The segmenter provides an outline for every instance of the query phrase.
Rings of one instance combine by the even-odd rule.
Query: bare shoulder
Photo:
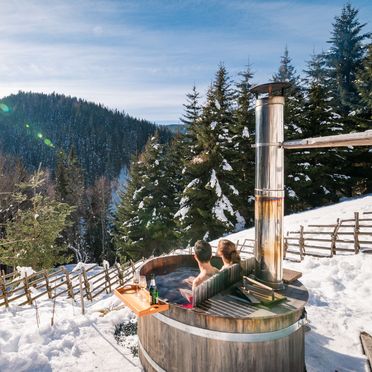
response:
[[[202,275],[203,274],[199,274],[193,281],[192,286],[193,289],[202,283],[204,279]]]

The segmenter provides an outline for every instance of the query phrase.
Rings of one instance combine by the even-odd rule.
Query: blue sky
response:
[[[225,64],[233,79],[237,80],[237,74],[250,62],[255,73],[255,83],[265,83],[277,69],[284,48],[287,43],[292,62],[300,73],[311,54],[326,49],[334,16],[339,14],[345,1],[269,1],[215,0],[194,1],[161,0],[145,1],[107,0],[103,1],[51,0],[0,0],[0,97],[22,90],[40,92],[56,92],[79,97],[125,111],[131,115],[159,123],[178,123],[182,112],[185,95],[195,85],[203,94],[209,85],[220,62]],[[372,1],[356,0],[351,3],[360,10],[360,21],[369,23],[365,29],[371,31]]]

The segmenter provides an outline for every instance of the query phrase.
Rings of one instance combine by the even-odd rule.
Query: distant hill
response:
[[[165,126],[167,129],[173,133],[186,133],[186,127],[182,124],[170,124]]]
[[[158,130],[162,141],[167,141],[172,137],[172,133],[165,127],[156,125],[144,120],[136,119],[124,113],[110,110],[103,106],[80,99],[58,94],[48,94],[18,92],[20,93],[0,99],[0,152],[17,156],[22,159],[27,168],[32,170],[38,167],[39,163],[54,170],[58,152],[62,150],[68,152],[71,147],[75,147],[81,164],[84,170],[86,180],[90,183],[96,178],[102,175],[112,178],[117,177],[122,167],[129,164],[132,155],[141,151],[150,136]]]

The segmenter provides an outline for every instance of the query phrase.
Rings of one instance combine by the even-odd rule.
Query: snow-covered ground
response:
[[[50,325],[53,311],[53,302],[47,299],[41,299],[37,302],[40,323],[38,328],[35,308],[31,306],[0,308],[0,372],[45,371],[141,371],[139,359],[131,351],[136,342],[136,336],[127,336],[123,345],[118,345],[114,336],[115,326],[123,322],[135,322],[135,316],[126,308],[122,308],[120,303],[113,295],[103,295],[101,299],[86,309],[86,314],[82,315],[78,304],[57,298],[55,309],[54,327]],[[367,371],[367,364],[360,345],[359,332],[364,330],[372,334],[372,254],[360,254],[327,258],[306,257],[301,263],[285,262],[284,266],[303,272],[302,282],[309,289],[310,297],[307,309],[312,330],[306,334],[306,363],[308,371]],[[335,223],[337,218],[352,218],[354,211],[372,211],[372,195],[346,201],[339,204],[285,217],[285,229],[290,230],[312,223]],[[232,240],[254,237],[254,230],[250,229],[228,236]],[[101,316],[103,311],[110,310],[105,316]]]

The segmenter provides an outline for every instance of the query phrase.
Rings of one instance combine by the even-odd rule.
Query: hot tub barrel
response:
[[[143,317],[138,319],[139,354],[142,365],[145,371],[191,371],[195,372],[216,371],[304,371],[304,336],[301,318],[308,294],[300,282],[296,281],[292,286],[288,286],[284,293],[288,300],[284,303],[268,308],[262,307],[258,308],[248,304],[244,304],[244,310],[233,302],[213,300],[210,310],[204,308],[186,309],[170,303],[170,309],[166,312]],[[142,267],[141,274],[146,275],[163,269],[168,266],[169,260],[169,267],[181,266],[192,262],[192,256],[166,256],[151,260]],[[237,316],[225,316],[224,312],[233,313]],[[254,266],[254,258],[251,258],[251,266]]]

